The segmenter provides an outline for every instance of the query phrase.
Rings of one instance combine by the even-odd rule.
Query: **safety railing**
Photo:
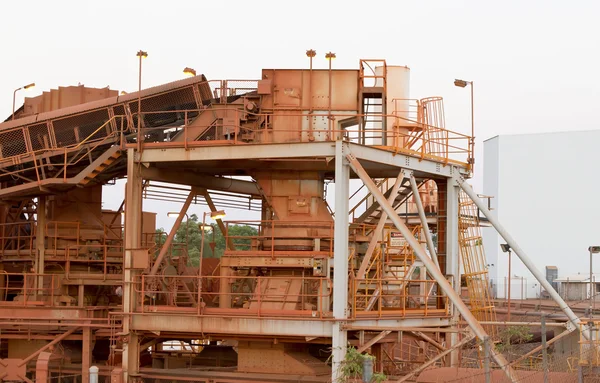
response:
[[[253,114],[231,106],[221,108],[154,111],[144,113],[144,119],[153,120],[159,126],[145,125],[137,137],[142,141],[136,144],[139,148],[160,146],[189,147],[220,144],[235,145],[254,143],[332,141],[340,139],[360,144],[385,148],[396,152],[447,163],[465,164],[469,154],[469,136],[424,123],[416,123],[414,129],[405,129],[400,122],[387,129],[377,128],[369,129],[367,136],[358,124],[344,128],[338,127],[338,122],[365,117],[358,114],[329,114],[321,113],[305,114],[301,113]],[[69,169],[88,159],[90,153],[100,146],[124,142],[124,133],[129,127],[125,114],[111,117],[87,136],[75,140],[74,144],[47,147],[31,150],[31,144],[23,144],[24,150],[1,149],[4,153],[0,160],[0,167],[7,168],[3,176],[17,176],[34,172],[34,179],[29,175],[25,180],[39,182],[44,179],[62,177],[66,181]],[[302,121],[306,119],[326,119],[326,128],[311,130],[310,139],[306,128],[285,129],[285,126],[304,124],[286,124],[277,122],[292,119]],[[204,125],[194,121],[202,114],[216,114],[214,119],[208,117]],[[411,119],[393,115],[381,116],[409,123],[415,123]],[[161,119],[166,114],[182,115],[171,122]],[[255,122],[241,124],[240,120],[247,120],[250,115]],[[25,140],[24,126],[19,134]],[[1,132],[0,136],[11,134],[12,131]],[[117,120],[120,128],[111,128]],[[56,158],[61,158],[60,164]]]
[[[179,124],[170,126],[167,131],[164,126],[144,127],[141,135],[146,142],[141,146],[149,148],[169,146],[176,147],[194,147],[208,145],[235,145],[257,143],[298,142],[317,142],[343,140],[363,145],[380,147],[396,152],[434,160],[445,163],[453,163],[465,165],[469,152],[469,136],[432,125],[422,121],[417,121],[399,114],[388,114],[380,116],[397,122],[387,128],[379,127],[361,128],[357,122],[366,115],[354,113],[330,113],[322,111],[307,114],[300,111],[277,111],[273,113],[251,113],[233,105],[226,106],[222,105],[216,108],[193,110],[175,110],[168,113],[180,113]],[[145,118],[166,113],[153,111],[144,114]],[[312,127],[311,121],[323,122],[318,128]],[[297,126],[291,130],[288,126]]]
[[[73,264],[84,264],[87,266],[95,266],[102,269],[102,274],[105,278],[108,273],[109,264],[118,264],[122,263],[123,248],[122,243],[112,244],[113,245],[103,244],[91,244],[93,245],[83,244],[73,248],[69,247],[65,247],[65,275],[67,279],[72,277],[72,268]]]
[[[34,254],[35,234],[36,227],[35,222],[31,221],[26,222],[8,223],[0,223],[0,255],[3,259],[7,259],[11,257],[29,257]]]
[[[219,99],[223,103],[227,103],[227,98],[230,97],[239,96],[253,92],[255,92],[258,88],[258,80],[239,80],[232,79],[228,80],[212,80],[208,81],[212,94],[215,99]]]
[[[79,248],[81,235],[80,234],[80,222],[74,221],[50,221],[46,223],[45,231],[47,232],[46,236],[48,237],[46,253],[50,256],[55,256],[66,255],[67,251]]]
[[[90,154],[95,151],[98,147],[118,143],[123,139],[123,133],[126,129],[125,120],[116,115],[103,122],[100,126],[89,132],[88,136],[80,137],[76,133],[73,139],[65,142],[75,142],[64,146],[50,145],[51,140],[45,138],[44,145],[40,147],[24,141],[23,148],[29,148],[33,146],[35,150],[13,151],[1,148],[5,143],[0,144],[0,149],[3,153],[0,157],[0,168],[3,168],[2,177],[8,177],[19,178],[25,181],[40,183],[45,179],[53,178],[57,179],[62,178],[65,183],[70,175],[68,170],[87,161],[91,161]],[[23,140],[32,139],[26,132],[29,127],[22,127],[0,133],[0,138],[12,134],[17,139],[14,132],[21,131],[18,135]],[[120,127],[115,126],[116,119],[121,123]]]
[[[580,338],[579,342],[580,346],[579,365],[583,366],[596,367],[600,366],[600,320],[582,319],[580,326]],[[585,338],[587,334],[590,338]]]
[[[33,305],[44,306],[56,306],[61,304],[56,299],[60,294],[60,281],[64,276],[57,274],[16,273],[0,272],[0,306],[29,306]]]
[[[154,147],[181,146],[186,148],[205,145],[237,145],[259,143],[331,141],[342,140],[363,145],[374,146],[424,159],[429,159],[446,164],[453,163],[468,167],[468,160],[471,156],[469,136],[445,129],[440,98],[418,100],[416,116],[409,103],[408,110],[403,110],[404,100],[394,100],[400,104],[394,111],[380,117],[394,123],[367,128],[359,123],[366,115],[354,113],[333,113],[326,111],[317,111],[308,114],[301,111],[276,111],[268,113],[254,113],[241,105],[231,104],[230,98],[248,94],[256,90],[257,80],[224,80],[209,83],[211,104],[200,105],[192,86],[180,102],[158,97],[142,99],[142,117],[141,131],[137,129],[138,109],[137,102],[129,101],[125,104],[117,104],[96,110],[0,131],[0,168],[5,168],[2,177],[20,177],[24,181],[40,183],[44,179],[62,177],[65,181],[70,176],[68,170],[91,158],[90,153],[101,146],[129,143],[140,149]]]
[[[185,275],[169,276],[156,276],[140,275],[134,281],[135,290],[139,297],[136,312],[150,313],[167,312],[176,312],[189,315],[212,316],[277,317],[297,317],[319,319],[331,317],[332,282],[329,278],[308,277],[291,275],[287,276],[236,275],[226,276],[189,276]]]
[[[380,318],[385,317],[427,316],[442,317],[449,315],[447,297],[437,295],[437,284],[434,280],[420,279],[403,279],[393,280],[385,278],[365,278],[352,280],[351,284],[353,291],[351,302],[353,318],[372,317]],[[371,309],[359,302],[367,302],[372,299],[376,300]],[[438,304],[441,297],[443,305]]]
[[[350,222],[354,222],[356,219],[358,214],[362,214],[373,203],[374,199],[373,195],[368,191],[358,202],[356,202],[349,212]],[[377,187],[383,194],[388,190],[387,187],[389,184],[389,179],[381,179],[376,182]],[[358,188],[349,199],[350,200],[360,192],[364,186],[364,183],[359,189]]]
[[[333,235],[334,225],[333,221],[329,222],[317,221],[297,221],[257,220],[255,221],[229,221],[225,222],[226,229],[225,234],[225,243],[234,245],[234,249],[226,248],[225,255],[271,256],[271,257],[300,255],[310,250],[311,257],[320,255],[326,257],[333,257]],[[249,232],[237,234],[232,230],[233,226],[243,226],[250,228]]]

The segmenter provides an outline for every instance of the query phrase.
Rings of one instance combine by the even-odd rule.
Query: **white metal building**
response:
[[[483,194],[493,196],[491,206],[500,221],[543,273],[547,265],[557,265],[559,277],[578,273],[589,274],[589,254],[587,250],[590,245],[600,245],[600,130],[586,131],[496,136],[484,141],[484,155]],[[490,276],[498,298],[506,297],[506,285],[508,278],[508,257],[499,247],[505,241],[491,228],[484,228],[483,236]],[[525,297],[534,298],[540,294],[540,286],[513,252],[512,257],[512,273],[511,297],[519,299],[522,290]],[[600,273],[600,256],[596,255],[594,270]]]
[[[567,275],[556,280],[558,287],[558,292],[562,298],[568,301],[577,301],[588,300],[590,296],[590,277],[588,273],[583,273],[581,274]],[[592,293],[596,301],[600,301],[600,296],[597,295],[600,290],[599,287],[600,275],[596,274],[593,274],[592,279],[594,285],[592,288]]]

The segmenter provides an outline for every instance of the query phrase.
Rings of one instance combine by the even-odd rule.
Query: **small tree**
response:
[[[375,360],[375,357],[371,355],[359,353],[357,349],[351,346],[347,350],[345,358],[340,368],[341,382],[347,382],[362,378],[363,370],[363,364],[366,359],[370,359]],[[379,373],[373,373],[372,377],[369,383],[381,383],[387,379],[386,375]]]
[[[531,340],[533,337],[528,326],[509,326],[499,332],[499,335],[501,342],[496,346],[499,352],[511,354],[514,353],[514,345],[521,344],[525,343]]]

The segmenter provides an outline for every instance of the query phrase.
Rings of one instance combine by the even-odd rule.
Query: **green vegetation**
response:
[[[188,264],[191,266],[199,266],[200,251],[202,240],[202,233],[200,227],[202,223],[196,214],[192,214],[187,221],[183,221],[176,233],[173,242],[174,254],[178,254],[187,242]],[[220,258],[223,254],[225,250],[225,238],[216,223],[211,223],[212,230],[205,230],[203,258]],[[245,225],[229,225],[229,236],[238,237],[248,237],[257,235],[257,228]],[[250,239],[242,238],[237,238],[233,240],[237,250],[246,250],[250,249]],[[156,244],[159,246],[164,242],[167,235],[169,235],[161,228],[157,230]]]
[[[499,332],[499,336],[501,341],[496,347],[499,352],[504,353],[512,353],[514,348],[513,346],[517,344],[521,344],[530,341],[533,337],[528,326],[509,326]]]
[[[366,359],[375,359],[373,355],[359,353],[355,347],[348,347],[343,365],[342,363],[340,374],[342,378],[342,383],[356,379],[362,379],[363,367],[363,361]],[[373,373],[370,383],[380,383],[388,379],[385,374],[379,373]]]

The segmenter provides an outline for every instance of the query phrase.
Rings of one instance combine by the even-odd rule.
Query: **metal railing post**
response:
[[[544,379],[544,383],[548,383],[548,359],[547,350],[546,327],[546,315],[542,312],[541,319],[541,337],[542,349],[543,365]]]
[[[260,317],[261,305],[261,297],[262,293],[261,284],[261,279],[259,275],[257,278],[257,292],[258,290],[257,299],[258,306],[257,311],[257,316]]]
[[[491,383],[491,379],[490,358],[490,338],[486,337],[483,342],[484,350],[484,365],[485,379],[485,383]]]

